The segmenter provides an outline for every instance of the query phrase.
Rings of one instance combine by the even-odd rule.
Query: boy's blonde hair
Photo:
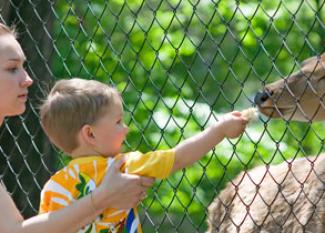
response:
[[[40,107],[40,118],[43,129],[54,144],[66,153],[70,153],[78,147],[77,135],[80,129],[86,124],[93,124],[108,111],[111,104],[121,98],[119,92],[114,88],[103,83],[93,80],[86,80],[77,78],[66,80],[61,80],[56,83],[50,92],[47,98]]]

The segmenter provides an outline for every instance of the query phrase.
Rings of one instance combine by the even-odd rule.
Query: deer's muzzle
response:
[[[262,104],[268,99],[272,96],[273,92],[271,91],[264,90],[263,92],[259,92],[255,95],[254,99],[254,103],[257,105],[261,105]]]

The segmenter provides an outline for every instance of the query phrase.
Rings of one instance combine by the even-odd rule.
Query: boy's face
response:
[[[116,99],[109,108],[108,112],[101,117],[97,121],[93,126],[93,134],[95,138],[96,143],[95,148],[98,153],[104,156],[114,156],[121,152],[121,148],[127,134],[128,128],[124,125],[123,118],[123,109],[121,100],[117,97]]]

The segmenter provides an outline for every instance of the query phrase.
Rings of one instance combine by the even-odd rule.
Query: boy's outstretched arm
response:
[[[203,131],[185,140],[179,144],[175,148],[175,160],[172,172],[174,172],[187,166],[192,164],[198,160],[214,147],[216,145],[222,141],[225,137],[230,138],[235,138],[244,132],[248,121],[243,117],[241,113],[236,111],[226,114],[215,124],[209,127]]]

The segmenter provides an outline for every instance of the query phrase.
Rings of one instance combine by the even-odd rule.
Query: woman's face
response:
[[[27,73],[23,66],[26,59],[24,54],[20,45],[13,35],[9,34],[0,35],[0,123],[2,123],[3,118],[6,116],[12,116],[21,114],[25,111],[28,92],[28,88],[33,82]]]

